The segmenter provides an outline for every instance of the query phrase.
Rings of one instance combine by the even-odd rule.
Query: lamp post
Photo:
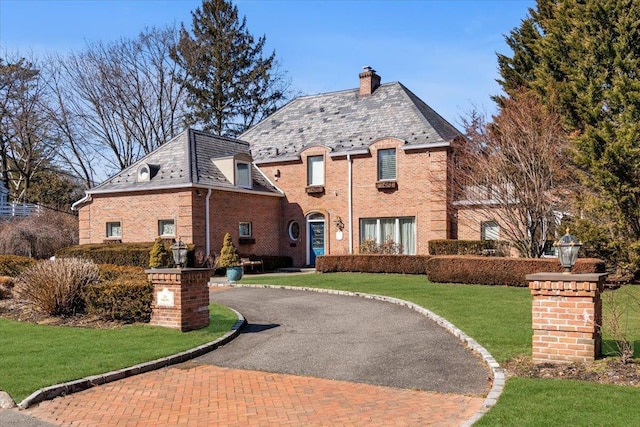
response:
[[[186,265],[187,259],[187,247],[181,240],[179,236],[177,240],[172,246],[172,252],[174,261],[177,267],[181,268]]]
[[[564,273],[570,273],[572,268],[575,264],[577,259],[579,250],[582,245],[576,238],[569,233],[570,230],[567,227],[566,234],[559,239],[554,245],[554,246],[558,248],[558,258],[560,263],[565,270]]]

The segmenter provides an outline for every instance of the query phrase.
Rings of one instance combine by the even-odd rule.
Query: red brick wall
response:
[[[184,189],[147,192],[120,193],[109,195],[94,195],[91,202],[81,207],[79,211],[80,233],[80,244],[101,243],[106,239],[106,222],[121,221],[123,242],[151,242],[158,236],[158,221],[162,219],[174,219],[176,226],[176,237],[180,237],[186,243],[195,245],[197,250],[204,251],[206,244],[205,235],[206,189]],[[241,254],[278,255],[281,233],[279,233],[281,197],[224,191],[212,191],[210,199],[210,237],[211,253],[219,254],[225,233],[230,232]],[[252,235],[256,243],[239,245],[239,222],[252,222]]]
[[[417,234],[416,239],[416,254],[428,254],[427,242],[431,239],[442,239],[450,237],[448,209],[448,196],[446,188],[447,170],[447,149],[404,151],[399,149],[403,143],[395,139],[385,139],[376,142],[370,146],[370,155],[359,155],[352,158],[353,190],[353,231],[354,253],[358,252],[360,231],[359,218],[397,217],[415,217]],[[264,173],[273,181],[277,170],[280,176],[274,183],[285,192],[286,197],[283,201],[283,213],[280,230],[283,237],[281,250],[294,258],[294,264],[299,265],[306,263],[306,247],[305,216],[316,211],[325,215],[326,231],[325,253],[344,254],[349,252],[348,195],[348,161],[345,157],[331,158],[327,149],[323,147],[311,147],[302,152],[300,162],[260,165]],[[381,191],[376,188],[377,174],[377,149],[396,147],[398,189],[394,191]],[[325,190],[323,195],[310,195],[305,192],[307,181],[307,156],[325,155]],[[302,228],[301,239],[293,243],[287,236],[287,224],[292,220],[298,221]],[[337,240],[334,222],[339,215],[345,225],[343,241]]]
[[[191,242],[193,230],[192,217],[192,190],[187,190],[168,190],[162,191],[118,193],[110,195],[97,194],[92,196],[92,201],[84,205],[79,210],[80,236],[80,244],[95,243],[102,243],[106,238],[106,222],[120,222],[122,227],[122,242],[151,242],[158,236],[158,220],[173,219],[176,225],[176,232],[186,242]]]
[[[236,246],[241,254],[252,255],[279,255],[280,240],[282,236],[280,232],[281,202],[281,197],[255,195],[255,194],[229,192],[221,191],[213,191],[210,200],[210,213],[211,249],[214,253],[219,254],[225,233],[230,233]],[[252,237],[256,243],[239,244],[239,222],[252,222]],[[204,222],[200,227],[204,231]]]

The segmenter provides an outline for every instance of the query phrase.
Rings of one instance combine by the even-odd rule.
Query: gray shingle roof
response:
[[[405,147],[435,144],[434,146],[446,145],[461,133],[398,81],[381,85],[370,96],[360,97],[359,89],[355,89],[296,98],[269,117],[241,135],[241,139],[250,141],[253,158],[258,162],[285,161],[297,157],[302,150],[313,145],[323,145],[328,147],[336,154],[365,149],[378,139],[385,137],[394,137],[405,141]]]
[[[187,129],[149,154],[92,189],[88,191],[89,194],[134,191],[139,191],[196,186],[217,189],[240,190],[230,182],[212,161],[214,159],[226,158],[239,154],[249,154],[249,144],[245,141],[217,136],[193,129]],[[279,190],[275,187],[253,166],[252,170],[253,186],[251,190],[243,189],[240,191],[255,191],[281,194]],[[153,170],[151,180],[141,182],[137,180],[138,168],[143,164],[148,164]]]

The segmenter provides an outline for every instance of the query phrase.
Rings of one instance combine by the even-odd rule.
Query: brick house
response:
[[[361,245],[391,243],[405,254],[428,254],[428,240],[458,238],[458,221],[449,183],[451,179],[452,143],[462,134],[398,81],[383,84],[374,70],[366,68],[359,76],[359,88],[296,98],[236,139],[222,138],[189,129],[122,172],[87,192],[86,197],[74,205],[80,212],[80,243],[94,243],[106,241],[151,241],[158,235],[181,238],[206,253],[218,253],[224,232],[230,232],[244,254],[291,256],[296,266],[313,265],[316,255],[358,253]]]
[[[244,254],[275,254],[279,251],[280,240],[278,235],[282,194],[252,163],[248,143],[233,139],[219,137],[195,130],[188,129],[129,167],[88,191],[85,197],[73,205],[79,214],[79,244],[111,242],[151,242],[158,236],[169,239],[181,238],[184,242],[194,244],[196,249],[206,254],[219,252],[225,232],[231,232]]]

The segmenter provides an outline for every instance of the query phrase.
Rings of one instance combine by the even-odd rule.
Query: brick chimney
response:
[[[369,66],[363,67],[364,71],[359,74],[360,84],[360,88],[359,92],[360,96],[367,96],[371,95],[380,84],[381,79],[379,75]]]

